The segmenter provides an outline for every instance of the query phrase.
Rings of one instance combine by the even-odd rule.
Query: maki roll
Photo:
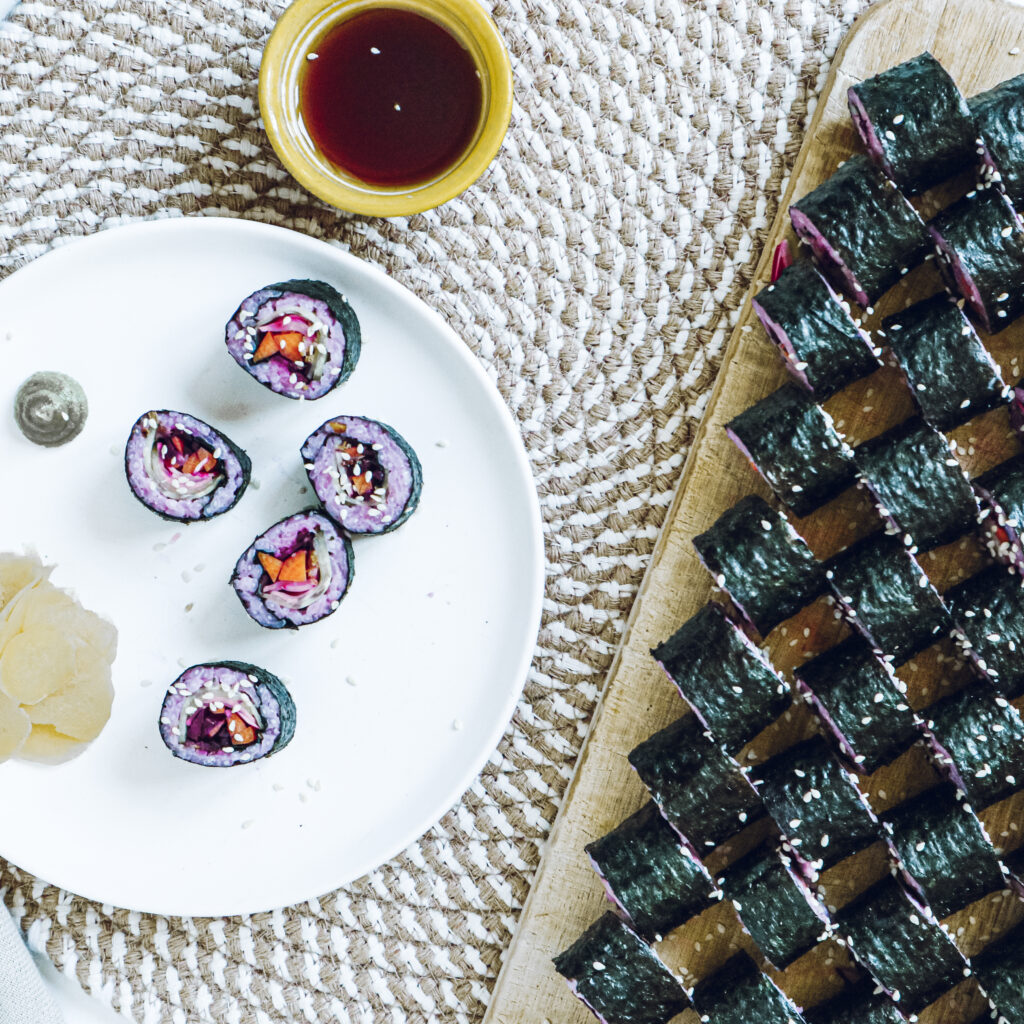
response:
[[[237,504],[249,483],[252,465],[247,454],[224,435],[205,422],[189,414],[167,410],[145,412],[133,425],[125,450],[125,473],[131,492],[141,503],[164,519],[185,523],[208,519],[225,512]]]
[[[914,798],[886,814],[882,820],[887,843],[910,888],[940,918],[946,917],[989,893],[1004,889],[1006,882],[998,857],[980,821],[959,791],[946,782]]]
[[[905,684],[895,676],[888,662],[877,658],[864,640],[855,636],[808,661],[794,671],[798,687],[806,696],[835,742],[845,764],[856,773],[871,774],[903,753],[921,737],[921,723],[907,702]]]
[[[850,383],[869,374],[878,368],[881,351],[873,346],[869,335],[853,319],[849,304],[837,294],[809,260],[799,260],[783,270],[776,280],[758,293],[752,300],[752,306],[772,342],[778,346],[787,368],[799,385],[811,392],[820,403]]]
[[[729,436],[767,482],[781,502],[798,516],[805,516],[840,493],[854,482],[853,452],[836,429],[831,416],[800,387],[789,383],[737,416],[725,426]]]
[[[985,186],[973,191],[935,217],[928,226],[950,287],[962,296],[985,330],[996,334],[1024,313],[1024,225],[1005,195],[995,187]]]
[[[295,705],[284,684],[270,672],[251,664],[227,661],[193,666],[184,671],[168,688],[160,713],[160,733],[164,743],[174,756],[202,766],[228,767],[270,756],[287,745],[294,734],[296,719]]]
[[[770,841],[756,848],[727,869],[719,880],[726,897],[732,901],[744,927],[771,965],[781,971],[830,934],[831,928],[825,909],[811,893],[798,872],[793,870],[791,859]]]
[[[568,980],[571,990],[602,1024],[665,1024],[691,1005],[685,990],[653,951],[610,910],[600,918],[571,946],[553,959],[555,969]]]
[[[717,742],[731,753],[735,753],[781,715],[792,703],[788,686],[771,665],[764,654],[725,613],[721,606],[711,602],[684,624],[666,641],[653,649],[652,654]]]
[[[819,1004],[805,1014],[810,1024],[905,1024],[906,1019],[900,1012],[896,1004],[885,992],[878,989],[870,979],[865,978],[826,1002]]]
[[[1024,779],[1024,723],[1015,708],[1003,697],[983,683],[960,691],[934,704],[927,712],[928,738],[940,771],[964,793],[973,808],[983,809],[1015,793]]]
[[[954,540],[975,527],[979,510],[978,502],[969,480],[955,457],[946,438],[919,418],[914,418],[859,446],[855,452],[859,479],[873,497],[877,511],[890,525],[891,532],[902,535],[905,544],[916,550],[927,550]]]
[[[302,447],[301,453],[310,481],[327,514],[350,534],[377,534],[389,532],[404,523],[417,507],[422,487],[421,465],[413,449],[397,431],[383,423],[365,417],[341,416],[326,422],[307,438]]]
[[[721,897],[711,877],[693,851],[684,845],[653,803],[648,803],[611,832],[587,845],[585,849],[612,902],[622,910],[631,926],[647,941],[660,941],[661,937],[703,911]]]
[[[270,629],[295,628],[321,620],[336,610],[347,592],[354,573],[352,545],[332,521],[318,511],[310,509],[285,518],[257,537],[238,560],[230,582],[247,613],[260,625]]]
[[[984,166],[988,180],[997,181],[1015,207],[1024,206],[1024,75],[1018,75],[985,92],[972,97],[968,102],[982,143]]]
[[[948,591],[944,596],[963,635],[962,642],[976,666],[998,692],[1011,699],[1024,695],[1024,581],[1001,566],[991,566]]]
[[[837,917],[838,929],[856,958],[907,1015],[918,1013],[960,982],[969,972],[967,962],[929,911],[912,899],[892,877],[886,877],[845,907]]]
[[[1019,924],[972,958],[972,965],[979,984],[993,1009],[998,1015],[998,1024],[1022,1024],[1024,1020],[1024,924]]]
[[[826,574],[844,616],[880,656],[899,664],[952,631],[953,622],[941,598],[916,560],[900,538],[883,534],[874,534],[860,540],[835,556],[828,564]]]
[[[998,368],[960,307],[946,292],[941,292],[885,319],[883,323],[884,335],[903,373],[913,398],[925,421],[937,430],[947,431],[1004,402],[1010,394]]]
[[[1024,530],[1024,455],[1016,455],[976,478],[973,483],[982,503],[981,523],[990,553],[1001,563],[1019,572],[1024,571],[1024,542],[1021,535]],[[1018,406],[1019,398],[1015,397],[1014,407]]]
[[[758,496],[747,496],[722,515],[708,530],[694,538],[693,543],[702,562],[713,575],[718,586],[725,590],[743,616],[765,637],[775,626],[793,615],[817,596],[824,587],[823,570],[804,541],[783,517]]]
[[[976,159],[976,131],[968,104],[949,74],[930,53],[926,52],[851,87],[848,91],[848,102],[853,122],[870,156],[886,175],[908,195],[922,192],[974,163]]]
[[[919,215],[893,183],[867,157],[859,155],[850,158],[827,180],[790,207],[790,217],[796,234],[808,244],[826,273],[834,273],[859,304],[867,308],[924,257],[927,238],[925,227]]]
[[[811,877],[879,840],[880,836],[877,820],[848,772],[840,766],[822,738],[814,737],[783,752],[752,770],[751,777],[768,813],[772,817],[795,856],[807,869]]]
[[[764,809],[761,800],[736,762],[710,741],[696,715],[688,714],[634,748],[628,755],[630,763],[649,790],[664,817],[682,839],[701,852],[716,846],[764,815]]]
[[[769,977],[762,973],[746,953],[740,952],[729,959],[718,971],[695,986],[692,993],[693,1006],[703,1021],[719,1024],[803,1024],[804,1019],[797,1008]]]
[[[358,320],[351,306],[335,288],[323,282],[310,280],[290,280],[263,287],[245,298],[226,326],[226,344],[230,354],[240,366],[262,385],[288,398],[314,400],[322,397],[351,375],[360,354],[361,334]]]

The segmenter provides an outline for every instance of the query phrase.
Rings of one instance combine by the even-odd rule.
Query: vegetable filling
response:
[[[179,740],[207,753],[228,752],[251,745],[259,739],[264,726],[254,703],[247,695],[232,687],[217,687],[201,690],[184,704],[179,723]]]
[[[155,416],[150,416],[144,425],[147,447],[146,465],[150,476],[162,494],[171,499],[196,498],[208,495],[224,482],[225,476],[221,459],[223,453],[217,448],[212,452],[207,449],[201,439],[174,428],[168,430],[160,426]]]
[[[264,571],[260,584],[260,594],[266,603],[294,610],[307,608],[325,594],[330,586],[332,570],[327,540],[321,532],[301,534],[295,548],[282,558],[270,552],[257,551],[257,557]]]
[[[299,374],[308,382],[318,381],[323,375],[328,353],[325,341],[328,331],[327,325],[309,319],[297,311],[283,311],[278,307],[269,320],[261,317],[253,331],[260,331],[260,341],[252,355],[252,363],[259,363],[272,359],[285,363],[292,372],[292,380],[294,384]]]
[[[380,463],[378,453],[382,446],[378,444],[370,445],[350,441],[337,447],[335,457],[338,474],[338,495],[341,503],[351,505],[365,504],[378,509],[386,503],[388,475],[384,466]]]

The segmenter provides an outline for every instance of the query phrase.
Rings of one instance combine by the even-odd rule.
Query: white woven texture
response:
[[[260,128],[255,90],[261,49],[280,7],[251,0],[69,0],[23,3],[0,32],[0,274],[11,270],[67,237],[143,216],[238,215],[288,226],[333,241],[386,270],[442,313],[486,366],[521,426],[538,484],[545,523],[548,569],[543,628],[523,698],[499,748],[459,806],[401,856],[346,889],[277,913],[227,920],[161,919],[94,905],[4,866],[0,888],[32,944],[101,999],[136,1021],[198,1024],[479,1021],[717,371],[721,353],[830,59],[863,0],[495,0],[491,9],[513,55],[516,97],[511,130],[499,158],[476,187],[436,212],[389,221],[348,218],[313,200],[281,169]]]

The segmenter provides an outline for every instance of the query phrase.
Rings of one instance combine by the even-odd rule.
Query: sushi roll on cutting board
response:
[[[1022,1024],[1024,1020],[1024,925],[1019,924],[972,958],[972,965],[982,991],[987,997],[999,1024]]]
[[[719,970],[696,985],[692,994],[693,1004],[703,1022],[719,1024],[804,1024],[804,1019],[796,1007],[769,977],[761,972],[747,953],[739,952],[727,961]]]
[[[1024,571],[1024,542],[1021,537],[1024,532],[1024,455],[1017,455],[999,464],[972,481],[983,507],[980,519],[983,534],[993,558],[1019,573]],[[1014,409],[1019,408],[1019,397],[1014,398]]]
[[[983,146],[984,167],[988,180],[996,182],[1016,208],[1024,205],[1024,75],[1018,75],[985,92],[972,97],[968,102]]]

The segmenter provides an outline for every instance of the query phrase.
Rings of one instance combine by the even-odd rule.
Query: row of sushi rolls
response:
[[[580,1000],[606,1024],[663,1024],[687,1008],[713,1024],[878,1024],[911,1020],[958,984],[976,985],[991,1008],[978,1018],[1024,1024],[1024,923],[966,959],[944,919],[982,898],[1013,899],[1024,895],[1024,850],[1006,854],[988,835],[978,813],[1024,788],[1024,722],[1012,702],[1024,693],[1024,455],[1017,455],[970,480],[945,433],[994,408],[1008,408],[1012,428],[1024,431],[1024,391],[1008,386],[977,333],[995,334],[1024,314],[1024,310],[1024,74],[967,101],[938,60],[926,53],[849,88],[849,111],[865,149],[789,209],[793,230],[811,253],[794,261],[778,249],[771,282],[753,298],[754,310],[791,373],[791,381],[732,420],[726,430],[788,511],[801,519],[856,483],[868,494],[877,516],[874,530],[827,560],[818,560],[784,513],[757,496],[746,496],[692,541],[725,601],[710,602],[651,653],[690,706],[690,712],[627,754],[651,798],[643,808],[585,849],[614,906],[553,961]],[[694,985],[674,975],[651,946],[722,898],[730,901],[762,961],[740,951]],[[910,419],[853,449],[821,403],[878,368],[883,359],[897,366],[917,408]],[[756,642],[821,596],[848,627],[848,638],[797,666],[790,683]],[[841,942],[853,959],[842,992],[807,1010],[800,1009],[762,968],[782,970],[827,939]],[[957,645],[956,661],[973,677],[963,689],[916,708],[896,670],[939,641]],[[916,745],[930,758],[938,783],[881,814],[865,798],[865,779]],[[884,318],[870,334],[852,309],[851,299],[867,312],[911,269],[930,258],[943,274],[944,290]],[[880,841],[891,870],[840,908],[829,905],[821,874]],[[973,532],[990,555],[987,567],[939,593],[918,558]],[[817,725],[813,737],[752,765],[743,748],[793,706],[794,698],[811,707]],[[714,875],[703,861],[752,822],[769,822],[770,838]],[[926,223],[910,200],[955,176],[965,180],[960,196]]]
[[[295,457],[301,458],[319,504],[288,516],[258,535],[237,560],[230,582],[246,613],[262,628],[297,629],[324,619],[340,606],[354,576],[352,537],[384,534],[399,528],[417,508],[422,486],[422,468],[414,450],[393,426],[363,416],[341,415],[327,420],[304,441]],[[50,570],[33,555],[1,555],[0,560],[0,760],[11,756],[53,762],[71,757],[99,734],[109,717],[113,695],[110,672],[116,651],[116,629],[48,581]],[[360,354],[361,328],[352,306],[331,284],[311,280],[291,280],[264,287],[245,298],[226,326],[226,348],[235,361],[260,384],[288,399],[322,399],[352,374]],[[160,736],[173,755],[201,766],[228,767],[254,761],[282,749],[294,736],[296,707],[284,683],[264,668],[237,660],[189,666],[167,689],[159,715]],[[145,411],[131,427],[123,458],[129,491],[151,512],[175,523],[198,524],[229,512],[241,499],[250,480],[251,458],[221,430],[188,412],[167,409]],[[25,422],[57,421],[59,437],[29,437],[42,444],[62,443],[76,432],[64,417],[51,415],[57,398],[46,389],[69,387],[59,374],[39,374],[18,394],[39,414]]]

